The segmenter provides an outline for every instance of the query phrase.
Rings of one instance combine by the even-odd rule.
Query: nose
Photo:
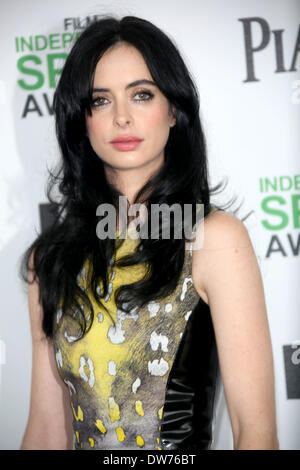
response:
[[[120,103],[120,102],[115,105],[114,120],[114,124],[118,127],[123,127],[128,125],[132,123],[132,119],[133,120],[127,105],[125,104],[127,103]]]

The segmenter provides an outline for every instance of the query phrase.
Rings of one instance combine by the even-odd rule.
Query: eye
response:
[[[144,99],[140,99],[136,101],[148,101],[152,99],[154,95],[150,91],[146,90],[140,90],[142,91],[138,91],[135,95],[135,96],[139,95],[143,95],[147,97]]]
[[[103,103],[98,103],[102,100],[105,100],[106,98],[100,96],[95,98],[92,101],[92,107],[96,107],[103,106]]]

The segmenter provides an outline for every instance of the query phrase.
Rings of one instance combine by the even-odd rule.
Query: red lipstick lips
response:
[[[138,145],[144,140],[133,136],[121,136],[114,139],[110,142],[117,150],[124,151],[128,151],[133,150],[138,147]]]

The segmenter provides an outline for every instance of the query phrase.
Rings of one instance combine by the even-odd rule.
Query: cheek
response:
[[[151,113],[149,115],[147,120],[147,124],[152,128],[157,128],[161,130],[161,132],[164,132],[164,128],[168,126],[169,122],[168,121],[168,110],[161,106],[155,110]]]
[[[92,134],[96,133],[97,129],[99,126],[97,126],[97,120],[92,117],[87,117],[86,120],[86,124],[87,130],[89,135],[94,135]]]
[[[87,132],[90,138],[93,139],[98,139],[104,136],[105,136],[105,120],[101,119],[97,119],[97,116],[94,116],[86,118],[86,124]]]

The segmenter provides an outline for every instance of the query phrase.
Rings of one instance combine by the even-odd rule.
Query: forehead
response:
[[[94,81],[94,85],[99,86],[111,85],[113,83],[127,82],[131,80],[135,80],[139,78],[146,78],[151,79],[151,75],[142,54],[133,46],[127,43],[120,43],[113,46],[105,52],[98,62],[95,70]]]

